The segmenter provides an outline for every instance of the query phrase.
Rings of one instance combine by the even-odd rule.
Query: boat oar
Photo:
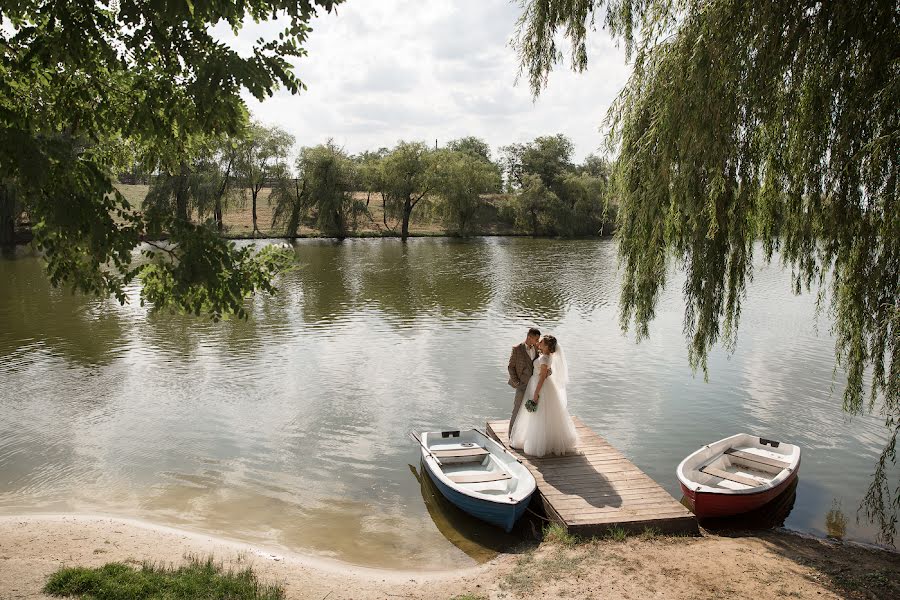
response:
[[[438,457],[434,455],[432,451],[426,446],[415,432],[410,432],[410,437],[411,437],[420,444],[421,447],[425,449],[428,453],[435,461],[438,466],[442,466],[442,464]]]

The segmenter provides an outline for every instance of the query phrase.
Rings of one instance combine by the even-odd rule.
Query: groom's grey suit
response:
[[[523,400],[528,382],[533,373],[533,357],[529,355],[527,345],[523,342],[513,347],[509,361],[508,367],[509,379],[508,384],[516,389],[513,409],[509,424],[508,432],[511,432],[518,413]]]

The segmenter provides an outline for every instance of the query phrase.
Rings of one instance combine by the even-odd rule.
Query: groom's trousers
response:
[[[522,404],[527,386],[526,384],[516,388],[514,404],[511,417],[509,423],[508,436],[511,436],[512,429],[520,408]]]

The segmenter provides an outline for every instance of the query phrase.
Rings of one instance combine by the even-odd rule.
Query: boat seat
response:
[[[464,483],[483,483],[497,481],[507,480],[512,478],[512,476],[505,472],[491,471],[493,472],[487,472],[472,474],[462,474],[456,475],[448,474],[448,478],[455,483],[463,484]]]
[[[474,460],[478,460],[490,453],[482,447],[474,447],[472,448],[465,448],[441,450],[431,450],[430,453],[439,459],[450,458],[470,458]]]
[[[717,477],[752,487],[757,487],[763,484],[763,482],[748,477],[733,473],[711,466],[705,466],[700,469],[701,472]]]
[[[753,453],[743,451],[732,448],[725,450],[724,454],[750,461],[764,464],[773,467],[784,469],[789,468],[790,464],[786,462]]]

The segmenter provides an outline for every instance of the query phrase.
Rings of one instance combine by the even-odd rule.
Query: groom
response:
[[[530,328],[524,342],[513,347],[508,364],[509,385],[516,389],[513,409],[508,431],[512,432],[513,426],[523,400],[528,382],[533,373],[533,362],[538,353],[537,345],[541,334],[537,328]]]

